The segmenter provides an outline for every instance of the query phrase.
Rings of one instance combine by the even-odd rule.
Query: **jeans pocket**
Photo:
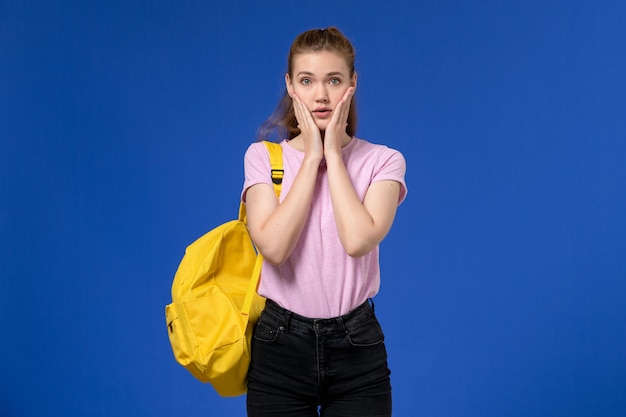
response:
[[[369,319],[362,323],[358,326],[349,328],[347,330],[347,339],[350,345],[357,347],[365,347],[378,345],[384,342],[384,335],[381,327],[378,321],[373,314]]]
[[[253,338],[258,341],[263,342],[270,343],[276,341],[278,337],[279,333],[282,328],[278,321],[268,315],[262,314],[257,323],[253,334]]]

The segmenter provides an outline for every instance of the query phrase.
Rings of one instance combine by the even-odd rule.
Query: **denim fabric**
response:
[[[328,319],[307,319],[282,308],[269,299],[255,329],[252,345],[252,358],[248,376],[247,410],[250,417],[284,416],[289,417],[337,416],[346,417],[391,417],[391,385],[383,333],[369,301],[344,316]]]

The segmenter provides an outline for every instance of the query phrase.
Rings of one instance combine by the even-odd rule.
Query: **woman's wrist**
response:
[[[327,167],[336,163],[340,163],[343,164],[343,159],[340,148],[339,150],[334,150],[326,152],[325,153],[324,157],[326,162]]]
[[[308,152],[306,152],[304,157],[302,165],[305,166],[313,166],[316,170],[319,166],[323,157],[323,155],[319,155]]]

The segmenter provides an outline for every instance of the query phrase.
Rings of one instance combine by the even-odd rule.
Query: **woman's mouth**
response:
[[[328,108],[320,108],[315,110],[311,112],[317,117],[323,119],[328,118],[331,114],[332,110]]]

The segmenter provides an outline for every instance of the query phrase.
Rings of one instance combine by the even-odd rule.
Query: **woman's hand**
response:
[[[315,187],[320,163],[324,154],[320,131],[307,107],[292,90],[288,87],[288,91],[293,101],[294,109],[301,133],[300,137],[304,146],[305,157],[294,178],[293,183],[289,191],[279,204],[271,185],[260,183],[252,186],[247,190],[246,199],[248,226],[252,239],[260,251],[268,262],[279,265],[287,260],[296,246],[308,217]]]
[[[351,101],[354,94],[355,88],[353,87],[349,87],[342,98],[336,106],[332,116],[326,128],[324,139],[324,154],[327,158],[332,155],[340,155],[342,146],[347,135],[346,130]]]
[[[317,161],[320,162],[324,154],[323,143],[321,137],[321,132],[316,124],[310,111],[305,104],[292,89],[288,89],[288,92],[291,97],[293,102],[294,112],[298,123],[298,127],[300,130],[304,148],[305,156]]]

